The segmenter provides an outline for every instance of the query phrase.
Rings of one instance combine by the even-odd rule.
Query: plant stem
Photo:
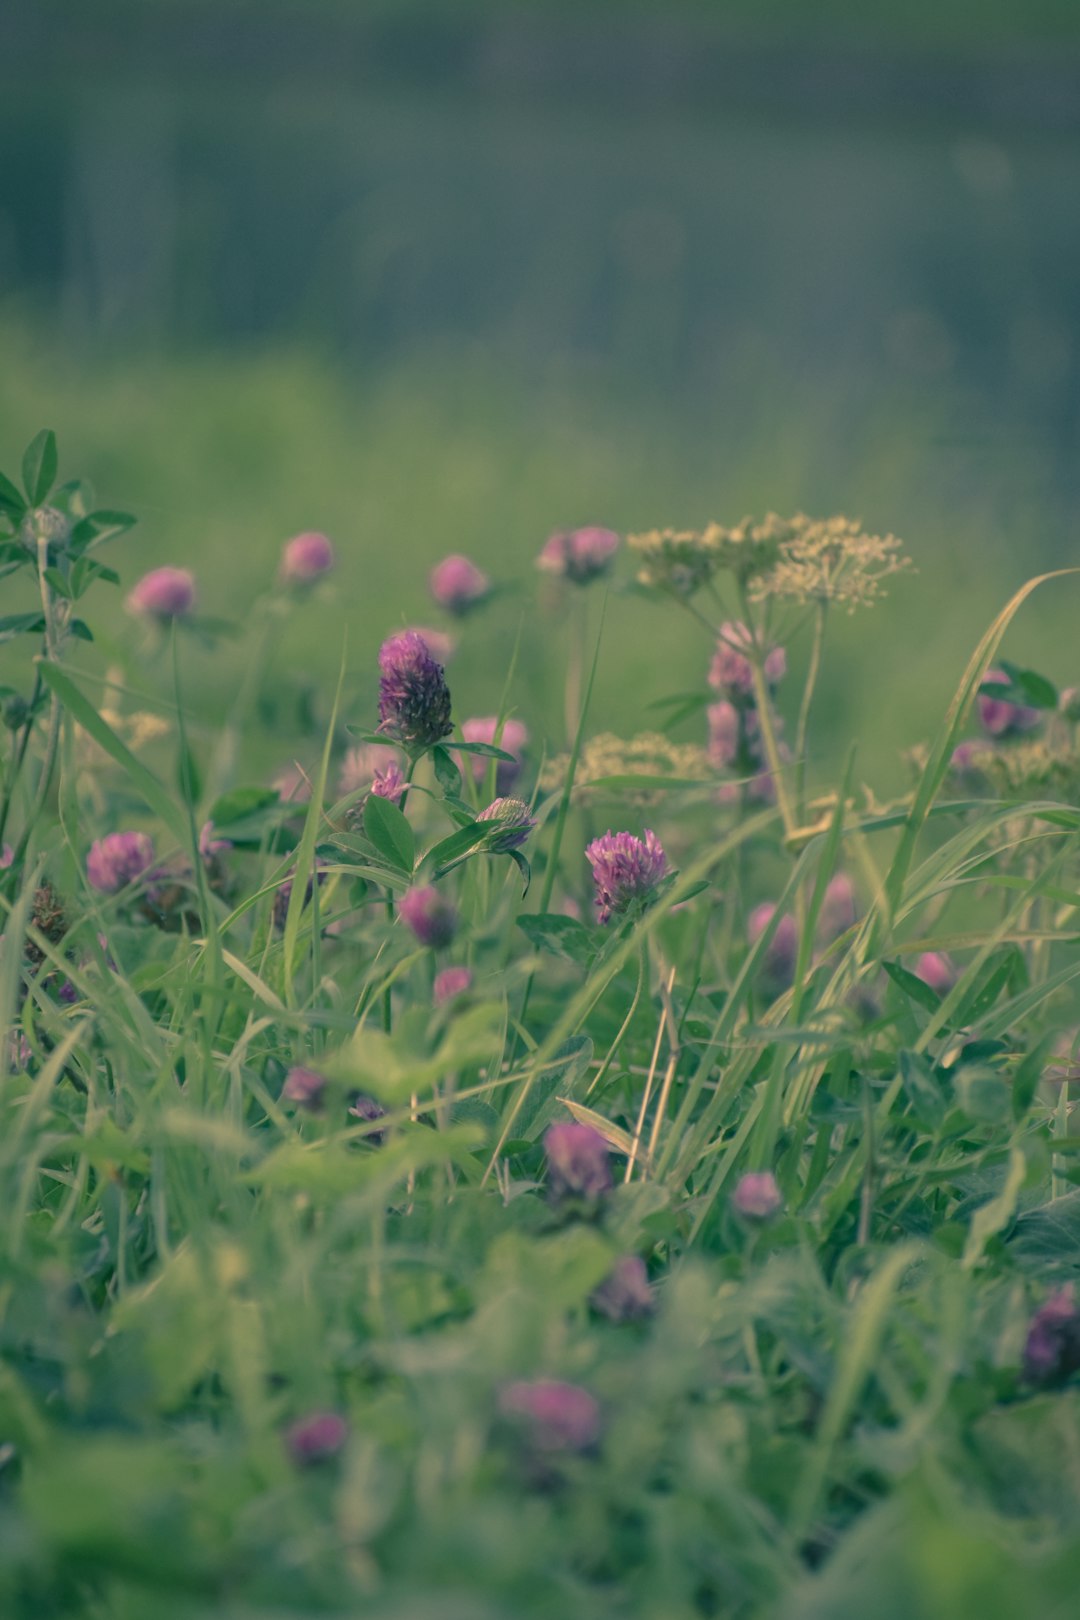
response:
[[[742,607],[744,619],[750,633],[748,645],[744,650],[751,669],[759,726],[767,762],[775,787],[777,804],[783,824],[786,838],[790,838],[796,827],[773,721],[770,698],[764,671],[764,650],[751,615],[745,589],[741,588]]]
[[[821,666],[827,615],[827,602],[819,599],[815,610],[813,634],[809,663],[800,706],[795,741],[795,785],[796,807],[800,826],[806,821],[806,755],[810,712],[814,693]]]

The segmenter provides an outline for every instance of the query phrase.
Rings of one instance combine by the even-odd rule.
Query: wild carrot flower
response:
[[[492,831],[488,833],[485,847],[492,852],[505,853],[518,849],[526,842],[536,824],[527,804],[522,800],[511,797],[501,797],[496,799],[479,812],[476,821],[492,825]]]
[[[508,793],[521,773],[523,751],[528,743],[529,735],[526,725],[517,718],[505,718],[500,725],[498,716],[471,717],[462,723],[462,735],[465,741],[499,747],[505,752],[514,756],[514,762],[496,760],[496,789],[501,794]],[[463,768],[468,768],[479,785],[485,779],[490,760],[483,755],[461,754],[460,758]]]
[[[153,865],[155,856],[153,840],[143,832],[129,831],[109,834],[93,843],[87,855],[86,867],[88,880],[92,887],[103,893],[114,894],[145,874]]]
[[[406,631],[387,639],[380,648],[379,661],[381,674],[379,703],[380,729],[412,753],[421,751],[444,738],[451,730],[450,695],[441,666],[436,662],[422,637],[414,631]]]
[[[716,651],[708,675],[709,685],[733,702],[745,702],[752,697],[754,686],[753,668],[750,659],[742,649],[753,649],[754,637],[748,626],[741,622],[727,622],[722,625]],[[764,654],[764,673],[767,684],[775,688],[786,672],[786,652],[782,646],[772,646]]]
[[[789,986],[793,981],[798,952],[798,932],[795,920],[790,914],[783,914],[765,951],[761,964],[761,973],[765,988],[774,996]],[[766,901],[758,905],[749,915],[747,925],[748,938],[752,946],[763,935],[774,917],[777,908],[773,902]]]
[[[902,544],[894,535],[878,536],[865,533],[860,523],[839,515],[818,521],[800,513],[787,520],[778,520],[776,559],[768,571],[757,574],[749,585],[752,600],[784,599],[799,603],[834,603],[851,611],[860,606],[872,604],[885,593],[881,582],[911,565],[902,554]]]
[[[401,919],[422,945],[435,949],[449,945],[455,936],[458,924],[458,914],[452,903],[433,885],[408,890],[399,903],[399,914]]]
[[[645,1262],[638,1255],[627,1255],[619,1259],[607,1277],[590,1295],[590,1303],[594,1310],[616,1322],[640,1320],[652,1313],[655,1304]]]
[[[977,698],[977,706],[980,722],[985,732],[991,737],[997,739],[1023,734],[1037,727],[1042,720],[1042,713],[1039,709],[1005,700],[986,691],[985,687],[998,687],[1007,690],[1011,684],[1008,676],[1003,670],[991,669],[984,678],[983,687]]]
[[[945,952],[927,951],[920,955],[915,965],[914,974],[925,983],[940,996],[944,996],[956,985],[959,975],[955,965]]]
[[[431,594],[436,603],[454,615],[462,616],[483,602],[491,593],[491,579],[467,557],[457,553],[446,557],[432,569],[429,580]]]
[[[762,1221],[770,1219],[781,1209],[783,1200],[776,1178],[771,1171],[745,1173],[739,1180],[732,1194],[732,1204],[737,1213],[747,1220]]]
[[[1040,1384],[1059,1383],[1080,1369],[1080,1310],[1077,1306],[1074,1284],[1069,1283],[1053,1294],[1036,1311],[1031,1318],[1023,1354],[1023,1372],[1029,1382]]]
[[[193,574],[188,570],[165,566],[151,571],[139,580],[128,595],[126,603],[128,610],[134,614],[161,621],[189,616],[195,608],[195,584]]]
[[[621,917],[637,905],[648,902],[654,895],[667,869],[666,855],[654,833],[646,828],[643,840],[625,832],[608,832],[590,843],[584,851],[593,871],[597,920],[605,925],[614,917]]]
[[[343,1417],[335,1412],[314,1412],[292,1424],[287,1430],[285,1436],[286,1447],[293,1462],[298,1466],[309,1466],[329,1460],[341,1451],[348,1437],[348,1427]]]
[[[504,1386],[499,1397],[500,1410],[506,1416],[523,1420],[528,1424],[530,1442],[539,1450],[547,1452],[581,1452],[589,1450],[599,1439],[601,1428],[600,1409],[594,1397],[580,1386],[554,1380],[518,1380]]]
[[[452,1000],[468,991],[472,984],[472,974],[469,968],[462,966],[451,966],[440,971],[434,979],[433,994],[436,1006],[443,1006]]]
[[[563,578],[575,584],[584,585],[609,572],[620,542],[616,532],[600,527],[584,527],[574,530],[556,532],[547,540],[537,559],[537,565],[541,570]]]
[[[312,531],[299,534],[284,545],[279,573],[282,583],[293,586],[305,586],[311,584],[331,571],[335,563],[334,547],[326,535]]]
[[[666,590],[681,598],[688,598],[710,579],[716,570],[718,559],[714,536],[714,527],[710,527],[703,532],[670,529],[657,529],[628,536],[628,545],[638,558],[637,582],[647,588]]]
[[[608,1144],[602,1135],[591,1126],[574,1121],[563,1121],[551,1125],[545,1134],[544,1145],[547,1165],[549,1197],[556,1203],[569,1199],[580,1199],[590,1203],[598,1201],[612,1186]]]

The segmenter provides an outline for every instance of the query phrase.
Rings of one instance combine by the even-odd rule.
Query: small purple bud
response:
[[[737,702],[744,702],[752,695],[754,687],[753,669],[750,659],[739,648],[751,649],[753,645],[753,634],[743,622],[726,622],[721,627],[721,634],[708,676],[709,685],[726,697]],[[783,647],[774,646],[765,651],[764,672],[766,683],[774,688],[786,674],[786,653]]]
[[[380,677],[379,713],[381,730],[411,752],[421,751],[439,741],[451,731],[451,699],[441,666],[436,662],[423,638],[415,632],[407,631],[391,637],[383,643],[379,653]]]
[[[294,586],[303,586],[311,584],[332,570],[335,563],[335,553],[331,541],[322,533],[312,531],[299,534],[287,542],[283,549],[279,575],[283,584]]]
[[[1074,1284],[1069,1283],[1049,1297],[1031,1318],[1023,1354],[1023,1373],[1028,1382],[1040,1384],[1060,1383],[1080,1369],[1080,1311],[1077,1307]]]
[[[434,981],[433,991],[435,1004],[440,1007],[468,991],[472,984],[472,974],[469,968],[462,966],[452,966],[444,969],[437,974]]]
[[[857,916],[855,890],[851,880],[844,872],[837,872],[827,885],[819,913],[817,927],[819,941],[823,944],[830,944],[854,926]]]
[[[364,790],[373,791],[377,777],[396,770],[400,775],[399,756],[397,750],[388,744],[359,744],[347,751],[342,762],[338,783],[338,793],[340,797],[346,797]]]
[[[652,898],[667,869],[665,853],[653,831],[646,829],[642,840],[626,832],[614,833],[610,831],[590,843],[584,851],[593,871],[597,919],[602,924],[627,913],[631,908]]]
[[[430,592],[436,603],[453,614],[461,616],[482,603],[491,593],[491,579],[468,558],[458,553],[445,558],[433,568],[429,577]]]
[[[161,620],[188,617],[195,607],[195,589],[194,576],[187,570],[166,566],[151,571],[139,580],[128,595],[126,603],[128,610],[134,614]]]
[[[646,1266],[640,1256],[628,1255],[617,1261],[610,1274],[591,1294],[590,1303],[594,1310],[615,1322],[639,1321],[651,1314],[655,1304]]]
[[[539,554],[537,565],[541,570],[563,578],[575,584],[584,585],[609,572],[620,542],[619,537],[614,531],[602,527],[589,526],[570,531],[560,531],[550,537]]]
[[[374,796],[390,800],[395,803],[399,801],[407,786],[406,776],[399,763],[395,762],[385,768],[376,772],[371,785],[371,792]]]
[[[989,736],[997,738],[1028,732],[1039,725],[1042,718],[1040,709],[1024,705],[1019,705],[992,695],[981,690],[976,701],[980,722]],[[1011,683],[1007,674],[999,669],[990,669],[984,678],[983,686],[992,685],[1008,689]]]
[[[940,996],[948,994],[957,982],[959,975],[955,965],[946,953],[934,951],[928,951],[921,954],[915,965],[914,974],[925,983]]]
[[[583,1452],[592,1448],[599,1439],[601,1428],[600,1408],[594,1397],[579,1386],[555,1380],[521,1381],[504,1385],[499,1398],[500,1411],[506,1416],[524,1420],[528,1425],[531,1442],[539,1450],[550,1452]]]
[[[544,1135],[544,1147],[547,1164],[549,1197],[556,1203],[568,1198],[582,1199],[592,1202],[599,1200],[612,1186],[608,1143],[599,1132],[587,1124],[572,1121],[554,1123]]]
[[[152,839],[146,833],[129,831],[110,834],[92,844],[87,856],[86,868],[88,880],[92,887],[105,894],[114,894],[145,874],[154,863],[154,847]]]
[[[477,823],[492,823],[493,829],[487,836],[485,848],[496,853],[507,853],[520,848],[528,839],[536,824],[525,801],[512,797],[496,799],[478,813]]]
[[[386,1110],[370,1095],[360,1092],[354,1092],[351,1098],[348,1113],[364,1123],[372,1123],[385,1117]],[[383,1142],[385,1134],[383,1131],[374,1131],[366,1134],[364,1139],[375,1147]]]
[[[786,913],[780,919],[762,960],[762,977],[768,990],[775,994],[788,987],[793,980],[798,954],[798,932],[794,918]],[[766,901],[758,905],[749,915],[747,926],[749,942],[754,945],[772,921],[776,909],[775,903]]]
[[[514,718],[504,719],[500,728],[497,716],[468,718],[461,726],[464,741],[498,747],[515,757],[515,762],[496,760],[496,789],[501,794],[508,793],[520,774],[523,752],[528,742],[529,733],[524,723]],[[482,755],[462,754],[458,757],[462,768],[470,771],[478,785],[484,781],[491,761]]]
[[[732,1194],[732,1204],[737,1213],[745,1219],[752,1221],[767,1221],[781,1211],[783,1200],[775,1176],[771,1171],[745,1173],[739,1180]]]
[[[435,949],[447,946],[451,943],[457,930],[458,914],[452,903],[435,887],[431,885],[408,890],[399,903],[399,916],[422,945]]]
[[[325,1076],[306,1067],[294,1066],[289,1070],[282,1088],[281,1094],[284,1099],[294,1103],[299,1107],[313,1112],[321,1109],[327,1084]]]
[[[348,1429],[344,1418],[336,1412],[316,1412],[292,1424],[285,1432],[285,1443],[293,1464],[302,1467],[311,1466],[331,1459],[341,1451],[348,1437]]]

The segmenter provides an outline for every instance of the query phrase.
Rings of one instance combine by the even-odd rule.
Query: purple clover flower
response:
[[[1026,733],[1037,727],[1041,723],[1042,713],[1038,708],[1016,704],[994,696],[981,690],[977,699],[978,715],[984,730],[993,739]],[[1001,686],[1006,689],[1011,685],[1008,675],[1000,669],[990,669],[984,678],[983,685]]]
[[[149,835],[134,830],[109,834],[93,843],[87,855],[86,868],[88,880],[92,887],[105,894],[114,894],[145,874],[153,865],[155,855],[153,842]]]
[[[193,574],[188,570],[165,566],[149,572],[138,581],[127,597],[126,607],[134,614],[162,621],[189,616],[195,608],[195,584]]]
[[[320,532],[308,531],[297,535],[288,541],[283,548],[279,577],[284,585],[302,587],[313,583],[331,571],[335,564],[334,547],[328,537]]]
[[[790,914],[785,914],[780,919],[762,958],[761,971],[765,987],[769,993],[775,995],[792,984],[798,955],[798,932],[795,920]],[[750,943],[755,944],[769,926],[776,911],[776,904],[766,901],[755,907],[748,917],[747,930]]]
[[[434,949],[448,946],[454,938],[458,924],[458,914],[452,903],[433,885],[408,890],[400,901],[399,912],[401,919],[422,945]]]
[[[951,958],[944,952],[928,951],[920,955],[914,967],[915,976],[919,978],[940,996],[946,996],[957,982],[959,975],[956,967]]]
[[[477,823],[492,824],[495,829],[487,835],[485,849],[495,853],[507,853],[519,849],[528,839],[536,824],[527,804],[523,800],[511,797],[502,797],[496,799],[478,813]]]
[[[541,570],[563,578],[574,584],[583,585],[609,572],[620,543],[619,537],[614,531],[601,527],[588,526],[573,530],[556,532],[547,540],[537,559],[537,565]]]
[[[505,1416],[527,1422],[531,1442],[539,1450],[547,1452],[583,1452],[593,1448],[601,1433],[601,1417],[598,1403],[590,1393],[579,1386],[555,1380],[518,1380],[505,1385],[500,1393],[499,1408]]]
[[[302,1066],[294,1066],[289,1070],[282,1088],[281,1096],[301,1108],[314,1112],[322,1108],[327,1083],[326,1077],[318,1072]]]
[[[596,1203],[612,1186],[608,1144],[603,1136],[591,1126],[577,1121],[562,1121],[550,1126],[544,1136],[544,1147],[547,1165],[549,1197],[556,1203],[569,1199],[580,1199],[590,1203]]]
[[[386,1110],[370,1095],[360,1092],[352,1093],[348,1113],[364,1123],[372,1123],[385,1117]],[[383,1131],[372,1131],[365,1136],[365,1140],[374,1146],[378,1146],[383,1142],[385,1134]]]
[[[405,633],[414,633],[421,637],[435,661],[444,666],[452,659],[457,649],[455,638],[445,630],[431,627],[419,626],[408,626]]]
[[[721,634],[708,676],[709,685],[732,701],[744,703],[752,697],[754,687],[753,670],[749,657],[739,649],[753,647],[753,635],[747,624],[740,622],[725,622],[721,627]],[[765,653],[764,672],[766,683],[774,688],[786,673],[786,653],[783,647],[773,646]]]
[[[740,713],[730,701],[725,700],[707,707],[706,714],[709,730],[708,755],[710,763],[718,770],[728,769],[736,764],[743,746],[743,729]]]
[[[491,593],[491,579],[467,557],[460,554],[453,554],[446,557],[432,569],[429,578],[430,593],[437,604],[456,616],[462,616],[483,602]]]
[[[1070,1282],[1050,1296],[1034,1313],[1030,1322],[1023,1353],[1023,1368],[1025,1379],[1037,1384],[1059,1383],[1080,1369],[1080,1310],[1077,1305],[1074,1285]]]
[[[436,1006],[442,1007],[452,1000],[467,992],[471,988],[473,976],[469,968],[464,966],[451,966],[444,969],[437,974],[434,981],[433,994]]]
[[[442,668],[434,659],[424,639],[416,631],[405,631],[387,639],[380,648],[379,661],[381,674],[379,703],[380,729],[412,753],[421,751],[440,741],[452,730],[450,714],[451,701]]]
[[[591,1294],[590,1303],[594,1310],[615,1322],[640,1321],[652,1313],[655,1303],[645,1263],[638,1255],[627,1255],[618,1260],[608,1276]]]
[[[782,1196],[774,1174],[770,1171],[744,1173],[739,1180],[732,1194],[732,1205],[739,1215],[748,1221],[767,1221],[779,1212],[783,1204]]]
[[[665,852],[653,831],[646,829],[642,840],[626,832],[608,832],[590,843],[584,851],[593,871],[597,917],[600,924],[606,924],[614,917],[621,917],[636,905],[651,899],[667,869]]]
[[[400,772],[398,750],[387,744],[369,743],[355,746],[347,751],[342,761],[338,781],[338,793],[340,797],[346,797],[365,790],[374,792],[374,785],[377,779],[395,771]]]
[[[509,793],[521,772],[521,756],[528,742],[529,734],[524,722],[514,718],[504,719],[500,728],[498,716],[470,718],[463,722],[461,730],[464,741],[500,747],[504,752],[515,756],[515,762],[496,760],[496,789],[499,794]],[[484,781],[491,760],[481,755],[463,754],[459,756],[463,769],[469,770],[478,785]]]
[[[292,1462],[298,1467],[306,1467],[330,1460],[342,1450],[348,1437],[348,1428],[344,1418],[337,1412],[326,1411],[313,1413],[292,1424],[285,1432],[285,1443]]]

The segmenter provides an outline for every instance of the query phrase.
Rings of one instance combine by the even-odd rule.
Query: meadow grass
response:
[[[1080,1260],[1075,1134],[1076,699],[1015,654],[1014,617],[1043,594],[1074,587],[1067,572],[1019,589],[954,672],[955,695],[917,757],[910,789],[879,799],[821,737],[830,697],[813,689],[815,625],[825,643],[884,555],[863,528],[789,522],[645,537],[610,556],[576,530],[544,576],[495,565],[496,545],[473,548],[496,588],[441,624],[461,645],[446,671],[456,731],[445,731],[445,680],[430,650],[363,608],[357,562],[283,581],[239,547],[217,574],[221,603],[246,584],[242,611],[144,590],[134,620],[109,594],[141,573],[112,478],[105,510],[65,477],[46,432],[0,486],[6,649],[0,1028],[0,1599],[12,1617],[499,1616],[942,1616],[1069,1615],[1080,1570],[1080,1314],[1069,1290]],[[359,603],[345,661],[327,673],[333,580]],[[898,573],[869,619],[878,644],[923,582]],[[301,713],[282,649],[304,644],[313,696]],[[397,565],[390,540],[369,550],[375,600]],[[468,713],[495,717],[492,743],[462,744]],[[307,779],[277,789],[268,776],[297,751]],[[241,508],[244,458],[218,445]],[[308,476],[330,492],[343,445]],[[507,720],[520,717],[533,735],[510,749]]]

